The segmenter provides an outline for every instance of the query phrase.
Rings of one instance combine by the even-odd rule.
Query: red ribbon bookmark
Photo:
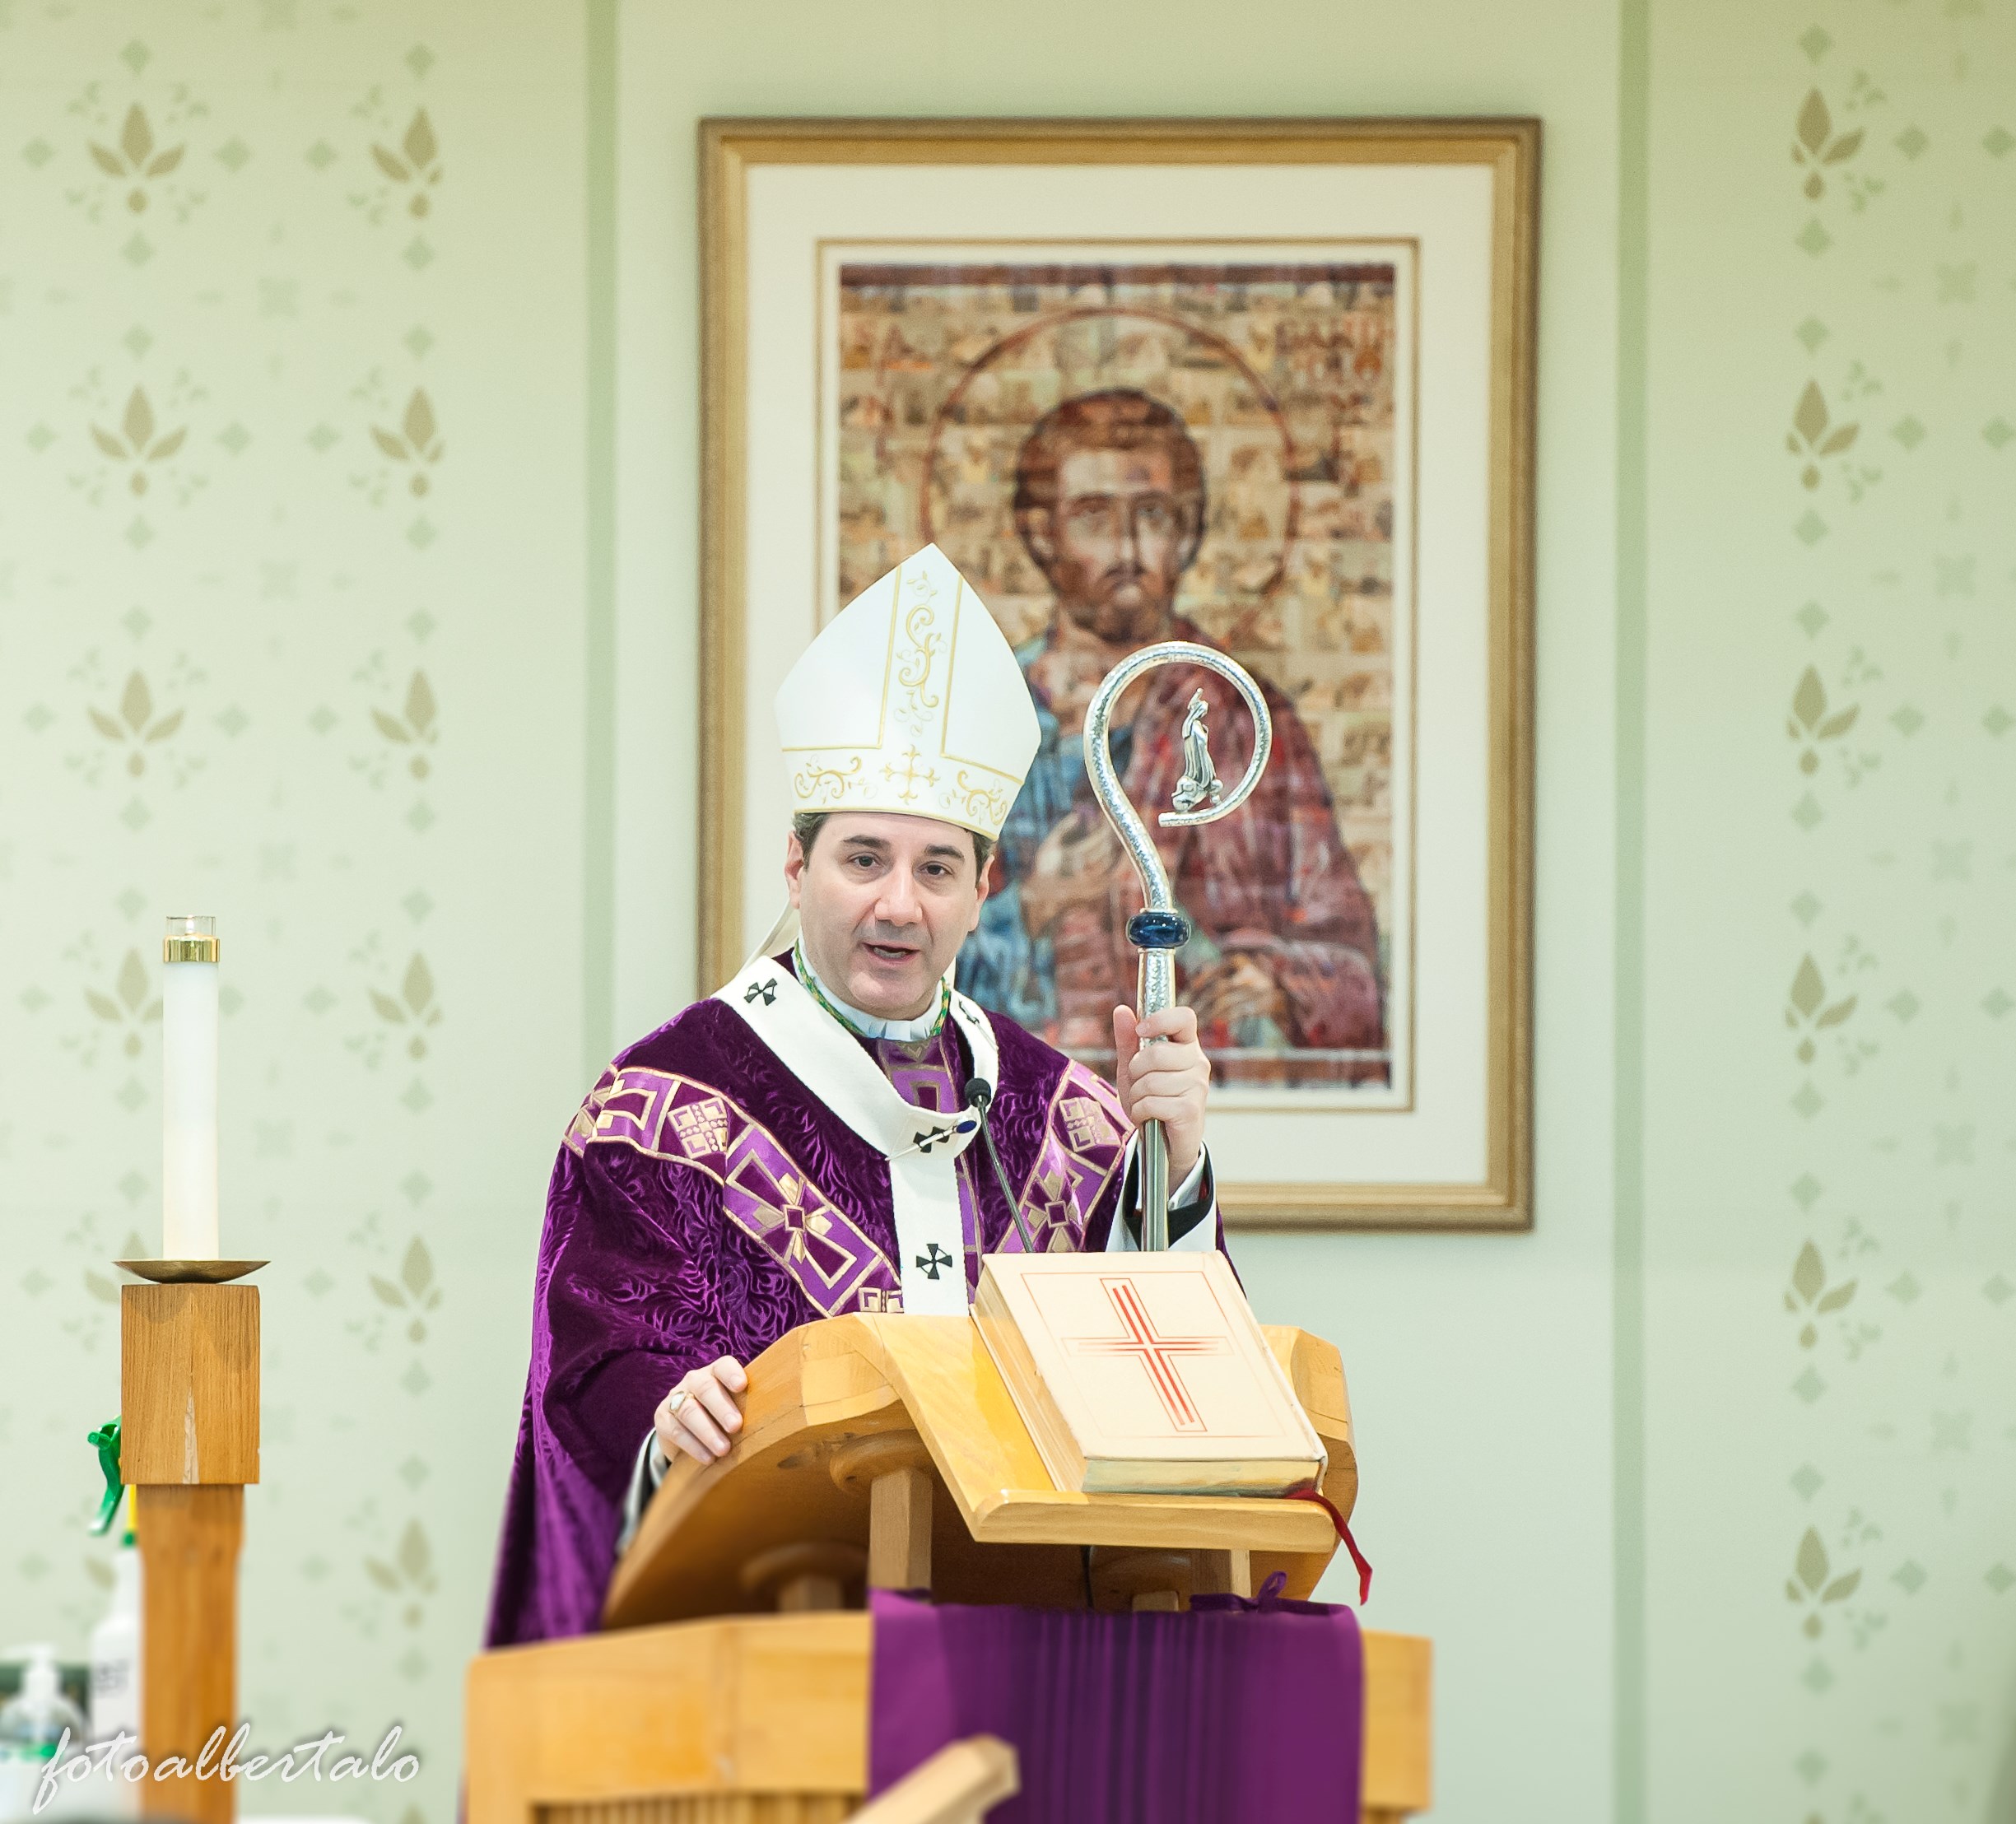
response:
[[[1362,1608],[1369,1598],[1374,1570],[1357,1544],[1344,1515],[1319,1489],[1307,1488],[1296,1491],[1291,1497],[1311,1501],[1320,1506],[1329,1517],[1357,1570],[1359,1582],[1359,1606]]]

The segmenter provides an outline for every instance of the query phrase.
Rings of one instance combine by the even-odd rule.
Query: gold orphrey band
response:
[[[169,936],[163,938],[162,957],[165,963],[185,963],[189,962],[217,963],[220,956],[220,939],[215,935]]]

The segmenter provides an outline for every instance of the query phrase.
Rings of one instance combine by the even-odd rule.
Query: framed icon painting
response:
[[[1245,1226],[1522,1228],[1529,1225],[1533,348],[1539,127],[1530,119],[1355,122],[713,121],[704,123],[703,968],[724,980],[770,921],[792,798],[776,754],[770,701],[790,663],[837,609],[924,543],[936,542],[984,598],[1021,658],[1046,738],[1003,831],[980,931],[960,960],[961,989],[1097,1068],[1112,1068],[1111,1007],[1134,999],[1135,877],[1091,798],[1079,736],[1088,699],[1113,663],[1143,644],[1181,638],[1231,654],[1261,682],[1275,730],[1264,787],[1236,817],[1269,820],[1254,843],[1214,843],[1213,826],[1171,832],[1164,857],[1193,933],[1177,959],[1179,998],[1196,1009],[1215,1075],[1210,1141],[1227,1222]],[[1160,672],[1121,699],[1113,747],[1131,797],[1181,768],[1184,710]]]

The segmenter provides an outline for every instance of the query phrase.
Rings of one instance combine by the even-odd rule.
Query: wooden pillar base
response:
[[[136,1534],[142,1568],[141,1747],[150,1763],[150,1777],[138,1786],[142,1814],[203,1824],[230,1824],[235,1814],[235,1786],[215,1775],[223,1745],[237,1724],[237,1570],[243,1531],[244,1485],[258,1481],[259,1293],[249,1286],[174,1283],[128,1286],[122,1291],[121,1474],[136,1490]],[[211,1777],[198,1777],[204,1747],[220,1727],[224,1733],[210,1761]],[[153,1777],[164,1766],[180,1762],[172,1778]]]
[[[237,1566],[242,1538],[244,1489],[237,1485],[179,1487],[147,1484],[137,1489],[136,1538],[142,1564],[142,1747],[148,1757],[151,1777],[139,1787],[142,1815],[187,1819],[193,1824],[230,1824],[234,1789],[221,1778],[194,1775],[204,1745],[221,1724],[227,1741],[236,1724]],[[187,1761],[190,1774],[159,1780],[151,1775],[173,1756]]]

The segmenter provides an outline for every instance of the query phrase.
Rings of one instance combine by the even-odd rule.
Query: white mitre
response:
[[[982,599],[934,543],[916,553],[851,602],[814,640],[777,691],[775,710],[794,812],[858,812],[913,815],[950,822],[991,839],[998,837],[1039,744],[1035,706],[1013,652]]]

